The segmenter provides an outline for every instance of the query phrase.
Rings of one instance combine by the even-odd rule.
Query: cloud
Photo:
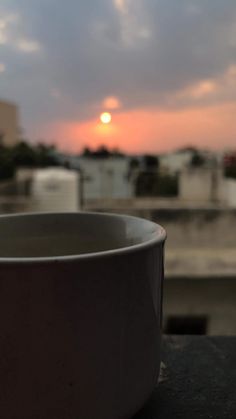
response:
[[[93,0],[93,4],[80,0],[70,0],[69,5],[59,0],[41,0],[37,2],[30,0],[1,0],[0,13],[0,47],[1,61],[7,68],[3,83],[1,79],[1,95],[20,103],[24,127],[28,127],[28,133],[35,133],[35,127],[60,119],[84,121],[95,118],[104,99],[112,95],[122,103],[122,112],[145,108],[149,109],[156,108],[170,110],[196,106],[207,106],[213,102],[217,104],[236,100],[236,92],[234,86],[235,78],[232,74],[236,61],[235,31],[236,23],[236,0],[201,0],[197,2],[192,0],[117,0]]]
[[[235,21],[230,27],[229,30],[229,43],[234,49],[236,46],[236,18]]]
[[[103,107],[109,110],[116,110],[121,108],[122,106],[121,102],[118,97],[114,96],[108,96],[103,100],[102,105]]]
[[[120,27],[120,38],[122,43],[124,47],[129,48],[135,48],[140,47],[140,42],[144,40],[148,40],[152,36],[147,17],[143,3],[139,1],[135,0],[113,0],[116,10],[118,11]]]
[[[186,14],[189,14],[191,16],[198,16],[202,14],[202,12],[201,5],[200,5],[195,2],[194,3],[190,1],[188,2],[190,3],[186,4]]]
[[[179,98],[183,98],[191,100],[200,100],[203,98],[209,97],[210,96],[218,90],[218,85],[215,80],[209,79],[205,80],[202,80],[189,86],[173,95],[173,98],[177,99]]]
[[[199,82],[194,86],[193,86],[190,92],[190,95],[195,99],[201,99],[201,98],[213,93],[217,90],[217,86],[215,82],[212,80],[207,80]]]
[[[128,13],[128,4],[127,0],[114,0],[114,4],[117,9],[120,13],[124,14]]]
[[[5,64],[0,62],[0,73],[2,73],[6,71],[6,67]]]
[[[5,13],[0,11],[0,45],[12,48],[25,53],[31,53],[39,51],[41,49],[41,45],[36,41],[26,36],[22,36],[24,33],[24,23],[19,13],[13,13],[9,12]]]
[[[28,39],[25,39],[24,38],[17,40],[15,43],[15,45],[17,48],[19,50],[26,53],[33,53],[39,51],[41,48],[40,44],[36,41]]]
[[[60,89],[58,89],[54,87],[54,89],[53,87],[50,91],[51,96],[56,99],[60,99],[62,96],[60,91],[58,90]]]
[[[173,103],[176,107],[205,105],[206,106],[215,104],[220,103],[229,102],[235,102],[236,98],[236,63],[230,65],[225,71],[214,78],[208,79],[199,80],[198,82],[191,84],[173,94],[169,97],[169,101]]]
[[[9,34],[11,26],[17,22],[19,18],[18,14],[11,13],[3,14],[0,13],[0,45],[4,45],[8,43],[9,41]]]

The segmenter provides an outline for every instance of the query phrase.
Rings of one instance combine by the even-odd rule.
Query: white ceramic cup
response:
[[[162,227],[147,220],[121,215],[86,213],[6,215],[0,217],[0,419],[129,419],[147,400],[155,387],[159,373],[160,357],[163,263],[163,252],[165,233]]]

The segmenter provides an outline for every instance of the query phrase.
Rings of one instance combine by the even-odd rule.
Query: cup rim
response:
[[[152,224],[155,229],[155,237],[148,239],[144,242],[109,250],[71,255],[61,255],[37,257],[38,256],[30,257],[0,257],[0,264],[6,264],[10,265],[15,264],[26,264],[49,263],[54,262],[58,263],[63,262],[75,262],[80,260],[84,260],[104,258],[121,255],[124,255],[147,249],[165,242],[166,238],[166,231],[162,226],[154,222],[141,217],[115,213],[103,212],[82,211],[80,212],[29,212],[25,213],[3,214],[0,215],[0,219],[21,218],[27,218],[33,216],[37,217],[45,215],[58,216],[83,215],[104,217],[111,217],[119,219],[126,219],[141,220],[149,224]]]

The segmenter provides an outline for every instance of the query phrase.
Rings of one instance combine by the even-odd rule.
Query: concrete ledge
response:
[[[236,248],[178,248],[174,249],[168,247],[168,243],[167,241],[165,263],[165,274],[166,278],[170,278],[187,277],[191,279],[205,277],[210,278],[236,277]]]
[[[236,419],[236,337],[230,337],[226,338],[218,337],[211,338],[207,337],[187,337],[164,337],[163,342],[162,367],[159,385],[155,390],[151,398],[144,408],[133,419]]]
[[[118,207],[95,208],[98,212],[114,212],[132,215],[149,219],[162,225],[167,231],[165,270],[166,277],[197,277],[236,277],[236,210],[213,208],[177,208],[171,207],[167,208],[141,207],[131,207],[130,208]]]

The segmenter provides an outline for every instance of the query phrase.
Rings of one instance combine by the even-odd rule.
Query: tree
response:
[[[12,178],[14,175],[15,170],[14,163],[12,157],[11,151],[7,148],[3,146],[0,146],[0,180],[6,180]]]
[[[144,166],[146,170],[151,170],[156,171],[159,167],[159,161],[157,157],[152,155],[144,155],[143,159],[144,163]]]
[[[111,154],[111,153],[105,145],[101,145],[94,153],[94,156],[97,157],[102,158],[106,158],[110,156]]]
[[[0,146],[0,180],[10,179],[14,176],[15,172],[18,167],[26,167],[31,168],[42,167],[55,166],[59,165],[59,163],[55,153],[55,150],[53,146],[49,146],[42,144],[35,146],[30,145],[25,141],[21,141],[13,147],[9,148],[8,147]]]
[[[129,165],[127,177],[128,181],[132,177],[135,172],[136,175],[139,170],[140,166],[140,161],[136,158],[131,158],[129,162]]]
[[[165,175],[160,175],[159,178],[157,190],[157,194],[158,196],[167,197],[174,197],[178,196],[178,190],[179,192],[178,183],[178,176],[176,175],[171,175],[167,174]]]
[[[86,147],[84,147],[82,154],[82,156],[87,157],[91,157],[92,153],[93,154],[91,150],[87,145]]]
[[[144,168],[138,175],[136,181],[136,191],[135,191],[137,196],[153,196],[157,195],[158,184],[159,180],[159,175],[158,171],[159,165],[159,161],[157,157],[152,155],[145,155],[143,158]]]
[[[38,144],[35,149],[36,161],[36,166],[39,167],[58,166],[59,164],[57,157],[55,155],[55,150],[53,146],[48,146],[44,144]]]
[[[122,158],[124,157],[124,153],[120,151],[117,147],[116,147],[112,149],[111,152],[112,156],[116,157],[120,158],[118,157]]]
[[[118,148],[108,149],[105,145],[101,145],[95,150],[94,151],[87,146],[85,147],[84,148],[82,152],[82,156],[86,157],[97,158],[107,158],[112,156],[113,157],[124,157],[124,155]]]
[[[13,162],[15,167],[21,167],[19,166],[26,167],[35,167],[37,163],[37,158],[36,153],[33,147],[28,144],[27,142],[23,141],[19,142],[21,143],[16,144],[12,150],[12,154]]]
[[[140,160],[139,162],[138,158],[131,158],[131,160],[129,162],[129,168],[132,169],[138,169],[140,166]]]
[[[198,152],[194,152],[194,153],[190,162],[190,165],[193,167],[202,167],[205,163],[205,158]]]

